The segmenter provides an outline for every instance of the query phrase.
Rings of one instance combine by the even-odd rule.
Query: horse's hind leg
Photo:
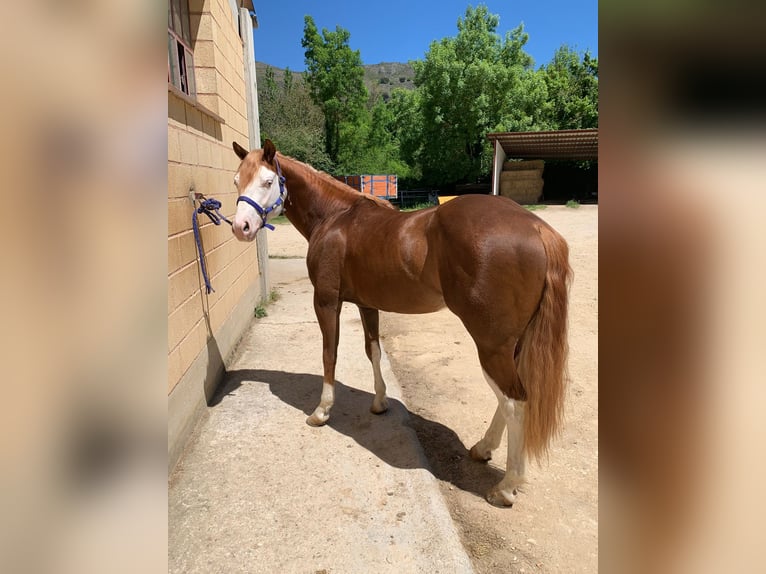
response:
[[[379,341],[379,311],[376,309],[361,307],[360,305],[359,309],[365,334],[365,350],[368,358],[371,362],[374,376],[374,382],[375,396],[370,411],[375,414],[381,414],[388,410],[388,402],[386,396],[386,386],[380,369],[381,353]]]
[[[495,506],[512,506],[515,501],[518,487],[525,482],[524,428],[525,402],[509,398],[502,398],[500,407],[505,417],[508,430],[508,436],[506,473],[503,479],[488,492],[486,496],[488,501]]]
[[[493,417],[492,421],[483,438],[470,449],[470,456],[475,460],[484,462],[492,459],[492,452],[498,448],[502,439],[503,434],[506,428],[505,416],[502,409],[499,405]]]
[[[517,489],[525,480],[524,425],[526,398],[517,372],[512,350],[502,349],[489,356],[481,356],[484,376],[498,398],[498,407],[492,422],[484,438],[471,449],[471,457],[486,460],[491,455],[491,451],[499,445],[504,425],[508,428],[506,473],[503,479],[487,493],[487,500],[492,504],[498,506],[513,506],[517,493]]]

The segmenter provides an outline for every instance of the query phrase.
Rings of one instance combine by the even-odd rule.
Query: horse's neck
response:
[[[283,174],[286,179],[288,202],[286,216],[304,237],[309,239],[315,227],[330,215],[345,207],[348,202],[338,194],[331,194],[332,190],[328,190],[320,175],[309,171],[308,167],[294,160],[280,156],[279,158]]]

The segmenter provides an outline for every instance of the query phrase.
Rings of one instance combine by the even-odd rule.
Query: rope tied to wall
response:
[[[197,214],[205,214],[215,225],[220,225],[223,220],[230,225],[233,223],[223,215],[219,211],[222,206],[221,202],[213,198],[205,198],[204,194],[195,193],[195,201],[199,201],[199,207],[195,207],[192,216],[192,224],[200,265],[206,288],[207,295],[214,292],[207,271],[204,252],[202,246]]]

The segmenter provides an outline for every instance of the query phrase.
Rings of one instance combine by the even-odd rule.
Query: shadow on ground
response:
[[[400,401],[389,398],[389,411],[383,415],[372,415],[369,410],[374,394],[349,387],[336,380],[336,400],[327,426],[352,439],[387,464],[397,468],[425,468],[438,479],[481,497],[503,477],[503,472],[496,468],[472,460],[466,447],[454,431],[440,423],[423,417],[408,410]],[[214,408],[228,395],[236,396],[236,390],[245,385],[267,384],[271,393],[287,404],[309,416],[318,403],[322,385],[322,376],[312,374],[253,369],[241,369],[227,372],[224,382],[208,404]],[[412,457],[412,448],[401,448],[401,440],[394,439],[401,436],[395,428],[403,419],[416,433],[421,444],[429,445],[425,452],[429,467],[424,466],[419,457]],[[475,442],[482,437],[465,437]]]

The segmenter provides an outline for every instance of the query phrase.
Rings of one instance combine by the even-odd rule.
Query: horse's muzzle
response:
[[[254,239],[258,228],[250,221],[246,218],[241,219],[239,218],[235,218],[232,224],[232,232],[238,240],[250,242]]]

